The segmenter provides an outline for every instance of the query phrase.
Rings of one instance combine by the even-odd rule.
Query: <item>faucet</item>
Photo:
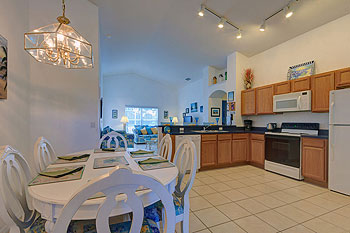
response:
[[[203,127],[203,131],[205,131],[211,126],[209,125]]]

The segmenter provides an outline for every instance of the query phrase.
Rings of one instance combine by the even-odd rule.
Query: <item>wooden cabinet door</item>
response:
[[[250,161],[260,165],[262,166],[264,165],[265,155],[265,141],[258,140],[254,139],[251,139],[250,145],[251,143],[251,148],[250,153],[251,153],[250,157]]]
[[[291,92],[297,92],[309,90],[311,89],[310,78],[310,76],[306,77],[297,79],[291,81]]]
[[[202,141],[201,144],[201,168],[216,166],[217,164],[217,142],[216,140],[214,141]]]
[[[289,93],[291,92],[291,82],[289,81],[284,81],[286,82],[282,82],[274,84],[274,95],[277,95]]]
[[[327,158],[327,149],[326,140],[321,139],[303,138],[302,155],[302,174],[305,178],[309,178],[321,182],[327,182],[327,165],[328,167]]]
[[[255,99],[255,89],[248,89],[250,90],[245,90],[241,92],[241,115],[255,115],[255,104],[256,106]]]
[[[312,102],[312,112],[328,112],[329,110],[329,93],[330,91],[335,89],[335,87],[334,72],[327,72],[329,73],[318,74],[320,75],[315,75],[311,77]]]
[[[219,140],[218,143],[218,165],[230,164],[231,162],[231,139],[229,140]]]
[[[232,139],[232,162],[244,162],[248,161],[248,138],[241,137],[243,138]]]
[[[267,85],[269,86],[265,86],[256,88],[256,114],[273,114],[273,100],[274,90],[273,85]]]
[[[350,68],[346,68],[344,69],[343,69],[335,71],[335,84],[336,88],[340,88],[349,87],[350,85]]]

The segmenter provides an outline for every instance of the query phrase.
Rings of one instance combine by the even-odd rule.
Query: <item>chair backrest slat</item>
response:
[[[99,141],[98,148],[102,148],[103,141],[104,142],[107,138],[107,140],[106,144],[107,148],[111,148],[111,143],[114,139],[114,141],[116,144],[115,148],[117,148],[121,147],[121,145],[119,141],[119,137],[123,142],[124,144],[124,148],[127,149],[128,145],[126,140],[124,136],[117,132],[113,131],[109,133],[104,135]]]
[[[171,160],[172,147],[172,143],[171,136],[168,134],[166,134],[162,139],[160,143],[159,142],[158,151],[158,155],[159,155],[166,159]]]
[[[48,140],[43,137],[39,137],[35,143],[34,148],[34,157],[35,167],[38,173],[44,170],[45,170],[47,166],[53,163],[57,158],[54,150],[52,146]]]
[[[31,178],[30,168],[27,162],[21,154],[10,146],[5,146],[0,149],[1,156],[0,171],[0,217],[11,227],[17,225],[20,230],[27,228],[33,223],[36,216],[36,211],[29,208],[28,203],[28,197],[27,186]]]
[[[141,229],[144,215],[143,212],[144,207],[142,201],[139,196],[135,194],[136,190],[141,186],[151,189],[160,199],[165,207],[164,232],[167,233],[171,233],[175,232],[175,211],[172,196],[162,184],[152,177],[139,173],[134,172],[128,168],[123,166],[121,166],[110,171],[110,174],[102,176],[90,181],[79,190],[64,207],[54,226],[53,233],[57,233],[66,232],[69,224],[79,207],[89,198],[101,191],[106,196],[105,199],[99,207],[96,218],[96,229],[98,233],[110,233],[108,222],[109,217],[112,211],[116,206],[116,196],[120,194],[125,194],[127,197],[126,204],[131,208],[133,216],[130,233],[139,233]]]

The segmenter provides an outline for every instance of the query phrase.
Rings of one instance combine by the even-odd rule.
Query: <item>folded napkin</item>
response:
[[[130,154],[135,155],[139,155],[152,154],[155,152],[153,151],[139,150],[135,151],[131,151]]]
[[[82,154],[84,155],[80,155],[64,156],[58,156],[59,159],[71,161],[80,159],[85,158],[90,156],[90,154]]]
[[[152,164],[156,164],[168,162],[168,160],[164,159],[149,158],[147,159],[142,161],[138,161],[139,164],[141,165]]]
[[[111,151],[113,152],[117,149],[113,148],[102,148],[102,151]]]
[[[53,178],[58,178],[74,173],[79,171],[83,169],[84,166],[80,166],[82,167],[79,167],[71,169],[67,168],[63,168],[59,170],[53,171],[40,172],[39,174],[42,176],[45,176]]]

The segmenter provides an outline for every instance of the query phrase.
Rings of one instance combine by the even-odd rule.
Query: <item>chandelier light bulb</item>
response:
[[[264,20],[259,29],[261,32],[264,32],[266,28],[266,21]]]
[[[218,25],[218,28],[222,29],[224,26],[224,22],[225,24],[226,20],[225,18],[221,18],[221,19]]]

